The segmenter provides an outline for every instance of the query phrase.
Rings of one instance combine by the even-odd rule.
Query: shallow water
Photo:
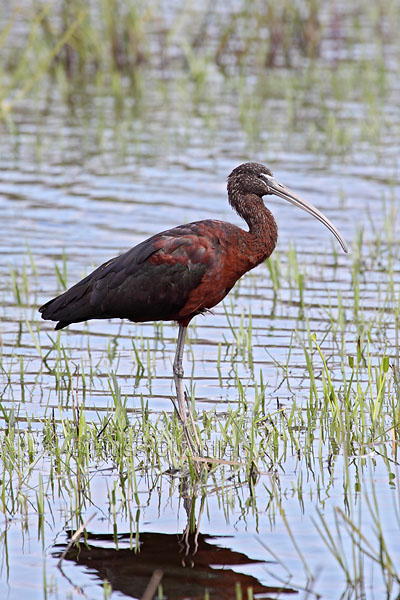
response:
[[[225,78],[211,66],[206,71],[206,83],[199,89],[175,63],[161,86],[158,69],[146,70],[139,107],[129,96],[119,112],[110,94],[96,92],[73,113],[55,88],[21,103],[13,114],[14,127],[3,128],[0,157],[0,208],[2,219],[0,270],[2,372],[0,376],[4,431],[11,414],[19,429],[30,427],[42,434],[42,422],[54,411],[56,421],[75,414],[74,396],[84,401],[87,419],[95,422],[114,406],[109,384],[115,373],[131,419],[141,419],[142,401],[147,402],[154,422],[165,411],[172,420],[172,366],[177,326],[99,321],[70,326],[59,338],[75,371],[73,390],[41,360],[57,338],[50,323],[41,322],[36,308],[61,290],[55,264],[63,273],[65,251],[66,283],[70,286],[91,269],[160,230],[204,218],[220,218],[241,224],[226,202],[226,175],[239,163],[252,159],[268,164],[278,179],[317,206],[337,227],[353,248],[349,256],[344,255],[327,230],[306,214],[274,198],[267,201],[279,224],[279,240],[274,260],[279,261],[279,287],[275,295],[266,263],[244,277],[214,314],[196,318],[190,329],[185,361],[186,386],[195,393],[197,411],[214,411],[223,424],[228,409],[242,404],[239,380],[250,412],[262,382],[265,387],[265,411],[272,414],[278,405],[290,412],[293,401],[306,412],[311,387],[305,352],[312,331],[328,358],[334,385],[342,390],[347,355],[356,356],[358,339],[370,333],[370,352],[375,366],[386,352],[393,371],[398,364],[399,245],[398,241],[399,152],[398,70],[396,41],[385,44],[385,91],[370,99],[362,95],[375,71],[365,75],[365,58],[377,51],[372,41],[365,41],[371,28],[370,15],[363,15],[359,44],[351,43],[351,18],[343,11],[343,40],[326,39],[314,68],[315,87],[309,85],[311,76],[280,67],[268,75],[281,86],[275,87],[256,66],[242,77]],[[28,482],[14,482],[26,490],[26,510],[5,514],[0,541],[2,545],[0,596],[10,598],[73,598],[80,588],[87,598],[103,598],[103,579],[112,582],[112,598],[140,597],[155,568],[165,570],[164,589],[167,598],[203,598],[207,579],[211,597],[222,598],[223,583],[239,581],[263,597],[347,597],[395,597],[399,590],[368,554],[381,526],[393,564],[400,559],[397,443],[382,442],[354,456],[344,440],[337,440],[337,453],[329,454],[322,430],[310,443],[314,450],[311,462],[289,442],[251,485],[245,471],[230,479],[228,470],[194,491],[183,476],[170,474],[168,461],[144,474],[137,468],[139,502],[131,500],[129,511],[119,495],[119,475],[106,461],[90,466],[90,498],[78,503],[83,521],[96,513],[88,528],[92,563],[70,550],[60,570],[56,563],[79,519],[72,511],[68,490],[49,490],[51,465],[45,455],[37,461]],[[355,578],[358,569],[368,576],[355,592],[322,538],[323,519],[339,538],[338,546]],[[116,557],[116,547],[134,549],[136,533],[142,534],[142,544],[161,549],[154,562],[133,553]],[[188,550],[181,538],[191,510],[200,534]],[[343,515],[350,515],[364,536],[360,554],[354,557],[353,530]],[[322,364],[314,350],[316,387],[323,398]],[[335,67],[338,80],[353,86],[351,93],[335,90],[329,75]],[[37,511],[37,496],[42,484],[47,492],[43,517]],[[386,403],[399,402],[394,381]],[[296,269],[304,276],[303,306]],[[18,300],[9,271],[14,272],[21,294]],[[360,386],[367,385],[369,373],[360,372]],[[358,263],[358,234],[365,230]],[[220,430],[216,427],[209,444],[217,443]],[[325,126],[330,114],[335,114],[336,124]],[[145,369],[140,370],[131,340]],[[83,394],[82,373],[86,373],[88,384]],[[299,441],[307,438],[307,429],[298,432]],[[49,353],[49,367],[55,367],[54,353]],[[23,268],[29,284],[24,292]],[[359,307],[354,289],[359,283]]]

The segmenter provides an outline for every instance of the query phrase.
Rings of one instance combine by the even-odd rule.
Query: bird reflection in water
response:
[[[240,572],[240,568],[263,563],[214,541],[223,539],[229,542],[229,536],[220,537],[187,531],[184,535],[146,532],[139,533],[139,551],[127,548],[116,548],[114,534],[102,534],[88,533],[85,544],[73,547],[67,553],[65,559],[86,567],[102,582],[108,579],[114,591],[119,591],[131,598],[143,598],[152,575],[156,570],[162,572],[162,581],[163,597],[175,600],[204,600],[206,589],[210,598],[222,600],[231,600],[236,597],[236,591],[239,585],[246,599],[248,588],[252,588],[254,594],[263,594],[264,599],[266,594],[296,594],[297,590],[284,586],[265,586],[255,576]],[[131,538],[130,534],[119,534],[118,539],[118,546],[129,545]],[[59,545],[56,557],[64,548]]]

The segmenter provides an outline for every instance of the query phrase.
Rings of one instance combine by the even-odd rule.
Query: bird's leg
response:
[[[189,430],[187,424],[187,416],[186,405],[188,410],[193,431],[196,441],[198,452],[201,447],[190,404],[183,389],[183,378],[184,374],[183,367],[183,354],[187,330],[187,326],[179,324],[179,329],[176,352],[173,367],[178,404],[178,413],[184,428],[186,437],[193,452],[193,446]]]
[[[179,324],[179,329],[176,352],[173,367],[174,377],[176,386],[179,414],[183,424],[187,426],[187,419],[183,387],[183,378],[184,374],[183,367],[183,355],[186,336],[187,327]]]
[[[183,356],[185,341],[186,337],[187,327],[179,324],[179,330],[175,357],[173,365],[173,369],[175,376],[182,379],[184,375],[183,366]]]

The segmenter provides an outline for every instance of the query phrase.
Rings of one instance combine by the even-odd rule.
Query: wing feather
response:
[[[133,321],[170,320],[175,318],[184,306],[190,294],[200,283],[207,269],[212,267],[217,259],[218,240],[214,237],[205,235],[205,221],[175,228],[152,237],[121,255],[106,262],[64,293],[45,304],[39,309],[43,318],[58,321],[56,329],[64,327],[71,323],[96,318],[126,318]]]

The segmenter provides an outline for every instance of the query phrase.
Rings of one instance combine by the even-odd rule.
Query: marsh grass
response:
[[[159,3],[120,2],[116,0],[98,5],[92,3],[87,6],[79,0],[55,4],[37,3],[31,11],[16,9],[3,26],[0,44],[4,47],[8,37],[12,34],[18,19],[31,19],[29,40],[17,55],[7,55],[3,69],[15,72],[8,89],[14,88],[17,81],[27,77],[29,87],[21,93],[27,93],[46,69],[50,68],[53,76],[63,74],[65,80],[95,81],[106,76],[115,92],[119,89],[121,76],[129,77],[134,83],[136,71],[157,59],[157,66],[165,69],[176,60],[187,69],[192,80],[196,82],[202,81],[211,62],[223,71],[229,68],[234,57],[234,65],[239,69],[250,55],[256,54],[266,66],[272,67],[284,60],[286,66],[291,66],[293,55],[317,57],[322,27],[318,14],[321,8],[316,1],[307,2],[303,12],[292,2],[285,2],[282,7],[260,6],[255,2],[249,12],[247,2],[239,3],[235,11],[225,11],[211,6],[201,9],[187,6],[184,11],[179,5],[166,11]],[[39,65],[38,70],[32,75],[26,67],[29,60]],[[158,47],[158,56],[150,46],[153,38]]]
[[[4,50],[1,63],[0,114],[10,127],[18,131],[18,110],[28,98],[42,98],[45,103],[61,96],[72,113],[94,120],[89,108],[91,95],[95,89],[99,97],[106,95],[114,98],[115,141],[121,153],[127,154],[129,145],[126,128],[120,126],[150,107],[157,95],[157,110],[163,105],[177,108],[177,97],[181,107],[175,136],[176,144],[188,145],[188,133],[182,133],[182,124],[190,121],[194,110],[203,121],[204,129],[213,141],[221,125],[215,108],[221,96],[238,98],[237,107],[229,106],[251,143],[265,149],[268,142],[259,124],[268,121],[271,135],[276,128],[276,136],[298,133],[300,123],[310,122],[305,133],[309,150],[327,157],[346,155],[364,145],[391,137],[393,130],[393,113],[381,110],[382,102],[392,108],[393,98],[387,81],[390,70],[385,59],[398,51],[397,24],[400,18],[395,2],[381,11],[373,11],[361,4],[352,13],[336,7],[337,14],[328,13],[321,2],[310,0],[301,5],[290,0],[276,6],[272,3],[239,2],[234,10],[225,10],[218,6],[165,8],[156,3],[119,2],[85,5],[79,0],[69,2],[36,4],[32,9],[11,11],[1,27],[0,46]],[[362,31],[369,31],[368,43],[375,49],[379,59],[375,65],[367,57],[353,62],[353,54],[365,39],[360,39],[360,19],[364,24]],[[96,107],[97,119],[96,130],[100,148],[105,144],[104,130],[111,117],[99,101]],[[283,105],[276,123],[270,123],[270,99],[280,99]],[[8,41],[21,29],[26,31],[26,42],[15,46]],[[250,68],[255,77],[254,83],[248,84],[246,73]],[[349,114],[349,105],[359,103],[359,110]],[[31,111],[42,102],[29,102]]]
[[[37,512],[39,532],[43,527],[43,519],[55,498],[62,504],[67,524],[81,525],[81,515],[95,505],[91,483],[103,476],[109,483],[109,519],[124,513],[130,520],[142,504],[142,494],[167,472],[182,472],[194,487],[217,490],[226,516],[232,511],[232,492],[254,478],[266,481],[267,489],[273,488],[266,510],[273,520],[284,513],[284,488],[280,478],[290,464],[298,473],[289,486],[300,502],[308,492],[307,476],[322,489],[332,487],[336,468],[342,479],[347,511],[336,509],[334,530],[323,513],[323,502],[315,526],[353,588],[360,586],[363,555],[378,563],[391,588],[399,579],[379,522],[378,507],[373,479],[366,481],[371,463],[379,462],[390,483],[397,480],[396,470],[399,436],[400,413],[397,353],[393,354],[391,341],[397,337],[398,313],[397,275],[392,269],[399,250],[395,242],[369,244],[361,233],[356,239],[353,263],[353,298],[339,296],[335,304],[332,297],[323,310],[334,325],[323,335],[313,332],[308,325],[293,336],[287,362],[275,364],[282,377],[290,380],[290,354],[298,348],[303,352],[304,371],[301,396],[297,382],[289,399],[273,406],[273,396],[254,356],[258,335],[254,328],[254,316],[249,311],[238,315],[233,301],[225,305],[228,335],[218,350],[221,385],[225,385],[227,364],[233,371],[234,398],[225,412],[202,410],[195,402],[195,386],[191,391],[204,455],[209,463],[200,480],[187,453],[179,421],[171,412],[152,413],[150,400],[141,393],[138,407],[132,410],[128,394],[122,391],[118,369],[120,362],[117,337],[105,340],[104,358],[94,358],[88,336],[86,359],[77,361],[68,345],[68,336],[43,332],[36,321],[24,321],[33,351],[43,363],[34,380],[49,376],[56,395],[41,417],[31,417],[12,403],[19,385],[19,399],[25,402],[30,385],[27,380],[30,357],[17,348],[3,352],[0,365],[5,378],[1,405],[3,428],[1,432],[1,510],[7,522],[17,517],[26,522],[31,511]],[[285,287],[289,291],[288,302],[299,306],[298,323],[304,323],[308,299],[307,279],[299,277],[299,259],[293,246],[284,254],[277,254],[273,260],[276,285],[272,293],[283,296]],[[153,342],[143,336],[132,340],[133,373],[137,386],[145,379],[150,390],[152,378],[157,377],[153,343],[165,343],[163,327],[155,326]],[[22,322],[31,311],[37,270],[32,258],[19,274],[10,272],[9,293],[21,312]],[[381,272],[390,274],[390,285],[372,311],[362,300],[366,259],[380,265]],[[351,510],[354,478],[364,495],[378,545],[367,539],[358,515]],[[100,378],[105,378],[110,406],[100,409],[87,408],[87,398]],[[353,564],[343,557],[342,527],[358,558]],[[56,277],[61,288],[67,283],[65,269],[56,268]],[[234,486],[227,496],[223,488],[228,479]],[[355,323],[349,331],[347,317],[351,313]],[[389,327],[382,338],[381,327],[386,323]],[[371,259],[369,245],[377,248]],[[109,372],[103,372],[105,361]]]

